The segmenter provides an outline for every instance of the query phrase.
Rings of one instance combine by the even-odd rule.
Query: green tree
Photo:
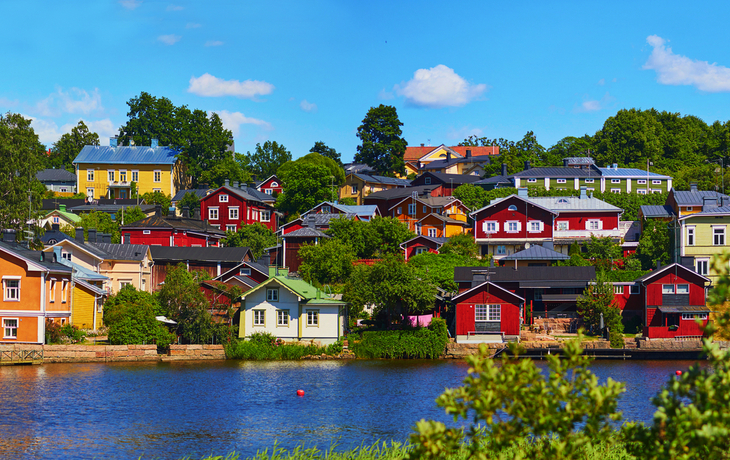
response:
[[[246,163],[250,171],[257,176],[258,180],[264,180],[272,175],[276,174],[278,169],[285,163],[292,160],[292,154],[286,149],[284,145],[279,144],[275,141],[265,141],[263,146],[257,143],[256,148],[252,155],[249,151],[246,156]]]
[[[323,156],[331,159],[335,161],[339,166],[343,166],[340,153],[333,148],[329,147],[323,142],[317,141],[314,145],[309,151],[318,153]]]
[[[590,136],[586,135],[582,137],[566,136],[547,150],[547,165],[558,166],[562,166],[562,159],[570,157],[580,157],[591,156],[593,148],[593,141]]]
[[[394,218],[384,218],[377,216],[367,222],[352,220],[344,218],[333,219],[330,223],[330,227],[326,233],[334,238],[338,239],[353,248],[358,259],[369,259],[389,254],[402,254],[400,244],[413,238],[415,234],[409,230],[407,225]]]
[[[586,250],[585,257],[592,260],[598,269],[603,270],[610,270],[614,267],[614,263],[622,259],[622,250],[620,245],[613,241],[611,237],[598,238],[592,235],[591,236],[591,240],[586,243]]]
[[[212,181],[218,177],[215,173],[221,169],[220,163],[229,163],[234,156],[229,147],[234,143],[231,131],[225,129],[219,116],[214,113],[209,115],[201,110],[191,110],[185,105],[177,107],[168,99],[164,97],[157,98],[143,91],[139,96],[132,98],[126,103],[129,107],[127,123],[120,128],[119,143],[126,144],[133,139],[136,145],[150,145],[152,137],[158,139],[160,146],[168,146],[179,151],[185,168],[184,174],[176,179],[182,188],[197,188],[201,179]]]
[[[453,195],[462,202],[462,203],[473,211],[475,211],[487,205],[493,200],[497,198],[507,197],[513,194],[517,194],[517,190],[514,188],[499,188],[487,191],[478,186],[471,184],[463,184],[454,190]]]
[[[111,243],[121,243],[120,228],[118,222],[115,221],[110,214],[102,211],[95,211],[88,213],[83,213],[79,216],[81,220],[75,226],[83,228],[85,240],[88,241],[88,229],[95,229],[99,233],[111,234]]]
[[[186,192],[182,199],[176,202],[176,207],[178,211],[182,212],[184,207],[188,207],[189,211],[192,215],[193,211],[200,209],[200,198],[193,192]]]
[[[521,350],[517,344],[510,344],[510,355],[498,366],[490,357],[486,346],[480,347],[478,355],[466,357],[470,369],[462,387],[446,390],[436,401],[453,418],[472,422],[466,429],[446,427],[442,422],[420,420],[410,441],[415,446],[406,456],[411,459],[445,459],[465,448],[467,458],[516,458],[510,450],[519,444],[525,459],[584,459],[595,446],[613,441],[615,434],[611,424],[621,418],[616,412],[618,399],[624,390],[624,385],[609,378],[604,385],[599,385],[597,377],[588,369],[590,359],[583,355],[579,336],[578,340],[567,342],[562,356],[548,355],[548,376],[544,375],[531,359],[514,359]]]
[[[345,173],[342,167],[334,160],[326,156],[320,154],[316,152],[312,152],[294,161],[287,162],[278,169],[277,174],[281,176],[287,174],[288,170],[296,163],[308,163],[325,166],[329,170],[331,182],[330,183],[336,186],[341,185],[345,183]]]
[[[127,225],[142,219],[146,218],[147,216],[138,205],[130,208],[126,208],[124,211],[119,213],[120,219],[120,225]]]
[[[167,317],[177,322],[177,332],[187,343],[210,343],[215,333],[211,315],[209,311],[210,305],[200,289],[200,282],[209,278],[208,274],[202,271],[189,272],[184,264],[180,263],[176,267],[169,266],[167,272],[164,283],[157,295],[162,309]]]
[[[226,156],[217,161],[209,168],[201,172],[197,182],[198,186],[206,186],[212,188],[216,188],[222,186],[227,178],[231,183],[237,181],[243,183],[250,181],[251,177],[245,166],[246,160],[243,155],[237,153],[232,156]]]
[[[479,245],[475,242],[473,234],[463,233],[451,236],[447,242],[442,245],[439,251],[440,254],[454,254],[471,259],[475,259],[479,256],[480,250]]]
[[[638,257],[644,270],[648,270],[656,267],[658,262],[662,266],[669,263],[670,259],[671,238],[667,223],[656,219],[646,219],[637,250]]]
[[[330,171],[326,166],[309,162],[297,162],[288,163],[279,169],[278,176],[283,185],[283,193],[279,194],[276,205],[277,209],[292,216],[296,216],[312,208],[319,203],[332,199],[332,190],[330,176]]]
[[[357,152],[355,156],[355,162],[367,164],[381,174],[387,176],[402,175],[405,170],[404,156],[408,142],[402,138],[401,123],[398,117],[396,107],[381,105],[377,107],[372,107],[368,112],[357,130],[357,137],[361,140],[361,144],[357,147]]]
[[[159,191],[149,192],[143,194],[142,198],[147,204],[152,205],[152,204],[161,206],[162,215],[167,215],[168,212],[171,205],[171,197]]]
[[[160,347],[166,347],[175,340],[175,336],[169,332],[163,324],[154,318],[162,313],[159,305],[152,294],[137,290],[131,285],[126,285],[115,294],[109,297],[104,304],[103,322],[109,328],[108,335],[110,343],[114,345],[129,344],[150,344],[155,343]]]
[[[58,141],[53,144],[50,155],[47,159],[46,166],[52,168],[64,168],[73,173],[75,173],[73,162],[85,145],[95,146],[99,146],[99,135],[93,132],[90,132],[86,124],[81,119],[70,133],[63,134]]]
[[[454,270],[456,267],[469,266],[484,266],[489,264],[489,259],[478,259],[454,253],[442,253],[437,254],[428,252],[411,257],[408,261],[408,265],[414,268],[417,278],[423,280],[440,288],[447,292],[458,292],[458,286],[454,280]]]
[[[244,225],[235,232],[230,231],[226,232],[226,237],[224,241],[224,245],[230,247],[248,247],[251,251],[254,259],[258,259],[263,254],[265,249],[277,245],[277,236],[267,227],[261,223],[255,223],[248,225]]]
[[[399,245],[417,236],[409,229],[408,225],[393,217],[385,217],[376,216],[368,222],[369,232],[373,232],[375,238],[376,247],[373,255],[385,256],[383,255],[397,255],[402,257],[402,249]]]
[[[596,282],[587,287],[577,301],[577,310],[585,323],[595,331],[599,331],[601,318],[603,318],[604,327],[609,328],[611,346],[615,348],[624,348],[622,315],[620,308],[614,304],[613,286],[604,276],[598,275]]]
[[[658,161],[663,151],[661,140],[664,134],[663,127],[651,112],[634,109],[621,109],[615,116],[607,118],[602,129],[594,135],[594,144],[597,152],[595,157],[598,164],[603,165],[616,163],[625,166],[645,167],[647,159],[651,161]]]
[[[311,283],[316,283],[320,285],[329,284],[339,284],[345,282],[352,271],[353,263],[355,258],[353,249],[339,240],[333,239],[326,239],[317,245],[305,245],[300,248],[299,252],[299,256],[301,260],[299,271],[303,278]]]
[[[0,228],[21,230],[27,221],[37,216],[37,211],[41,206],[41,201],[46,189],[35,177],[36,173],[42,168],[45,150],[31,126],[31,121],[18,114],[8,113],[0,117],[0,172]]]

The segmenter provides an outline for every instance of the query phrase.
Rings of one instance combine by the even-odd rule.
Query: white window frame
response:
[[[306,326],[309,327],[319,327],[319,310],[306,310],[307,320]]]
[[[268,195],[273,195],[273,189],[265,189],[264,192]]]
[[[275,181],[272,181],[270,185],[268,186],[271,187],[278,187],[279,184]]]
[[[594,183],[595,180],[593,179],[586,179],[585,178],[584,183],[589,184],[587,183],[592,183],[590,184]]]
[[[161,176],[162,172],[161,170],[154,170],[153,173],[153,182],[158,183],[162,182]]]
[[[87,182],[94,182],[95,174],[95,170],[91,169],[90,169],[88,170],[87,171]]]
[[[537,179],[535,178],[528,178],[527,181],[529,183],[536,183],[537,181]]]
[[[143,235],[149,235],[151,234],[151,230],[143,230]]]
[[[709,274],[709,258],[701,258],[699,259],[695,259],[695,270],[698,274],[706,276]]]
[[[501,322],[501,304],[476,304],[475,307],[475,322]]]
[[[689,246],[694,246],[695,244],[695,226],[687,226],[686,245]]]
[[[237,230],[237,225],[235,224],[226,224],[226,231],[230,231],[235,233]]]
[[[660,180],[652,180],[652,185],[661,185],[662,183],[662,181]]]
[[[622,285],[614,285],[614,287],[613,291],[615,295],[623,295],[625,290],[624,286]]]
[[[263,309],[254,309],[253,311],[252,309],[253,321],[253,326],[258,327],[265,327],[265,310]]]
[[[529,227],[528,228],[528,232],[533,233],[538,233],[543,231],[543,221],[534,220],[528,222]]]
[[[127,279],[125,280],[119,280],[119,288],[120,290],[126,286],[129,285],[133,285],[133,283],[131,279]]]
[[[131,181],[136,183],[139,182],[139,170],[132,170],[131,173]]]
[[[586,223],[586,230],[593,231],[597,231],[602,229],[602,221],[593,219],[592,220],[588,220]]]
[[[647,190],[645,189],[638,189],[637,192],[639,194],[645,195],[647,194]]]
[[[270,222],[271,218],[271,212],[267,210],[261,210],[260,214],[262,223],[263,222]]]
[[[289,310],[276,310],[277,314],[277,327],[288,327],[289,325]]]
[[[266,300],[269,302],[278,302],[279,300],[279,289],[277,288],[267,288],[266,293]]]
[[[613,188],[609,191],[611,191],[611,193],[621,193],[621,189]]]
[[[61,292],[62,296],[62,300],[61,298],[62,303],[66,303],[67,302],[67,298],[68,280],[65,280],[65,278],[62,282],[62,290]]]
[[[251,274],[251,268],[247,267],[246,267],[239,269],[239,275],[242,276],[250,276]]]
[[[682,320],[689,320],[694,321],[698,319],[703,320],[707,320],[708,318],[708,314],[706,313],[682,313]]]
[[[713,246],[726,246],[726,228],[723,224],[723,226],[712,226],[713,230]]]
[[[351,195],[356,195],[358,192],[358,186],[357,184],[353,184],[352,186],[351,184]]]
[[[22,283],[21,282],[21,277],[17,276],[3,276],[2,280],[3,288],[3,300],[10,302],[20,302],[21,290]],[[13,286],[9,286],[12,282]]]
[[[556,179],[556,182],[559,184],[563,184],[567,183],[567,180],[565,179]]]
[[[218,196],[220,204],[221,203],[227,203],[229,200],[229,196],[226,194],[222,194]]]
[[[408,204],[408,215],[415,215],[417,210],[416,205],[417,204],[410,203],[412,204]]]
[[[621,182],[621,180],[619,179],[611,179],[611,183],[614,184],[620,184]]]
[[[497,233],[499,230],[499,223],[495,221],[484,221],[482,226],[484,233],[492,234],[493,233]],[[490,229],[491,226],[491,231]]]
[[[689,295],[690,291],[689,284],[685,283],[681,283],[683,284],[677,284],[676,287],[676,294]]]
[[[557,221],[557,230],[560,231],[568,231],[569,229],[569,221]]]
[[[646,180],[644,179],[639,179],[638,181],[637,179],[637,184],[640,185],[646,185]]]
[[[232,220],[235,219],[235,220],[239,219],[239,207],[237,206],[233,207],[230,207],[228,208],[229,214],[228,218]]]
[[[505,223],[505,232],[508,233],[519,233],[521,229],[520,228],[521,226],[519,221],[508,221],[506,222]],[[514,226],[514,231],[512,228],[513,224]]]
[[[209,207],[208,210],[208,219],[211,220],[218,220],[219,218],[219,208],[217,207]]]
[[[693,211],[693,207],[691,206],[687,206],[686,209],[687,212],[689,212]]]
[[[662,284],[662,294],[676,294],[676,286],[673,284]]]
[[[428,228],[427,230],[428,236],[433,238],[437,237],[437,229],[435,228]]]
[[[17,339],[17,331],[19,327],[19,318],[3,318],[3,322],[2,326],[3,330],[3,339]],[[14,322],[14,325],[11,323]]]
[[[57,281],[55,278],[51,278],[49,284],[49,303],[55,303],[56,285]]]

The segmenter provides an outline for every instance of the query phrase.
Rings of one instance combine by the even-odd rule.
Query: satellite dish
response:
[[[529,244],[531,243],[527,242],[525,244],[525,249],[529,249],[531,245]]]

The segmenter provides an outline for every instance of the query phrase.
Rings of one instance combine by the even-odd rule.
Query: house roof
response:
[[[429,195],[427,196],[421,196],[416,198],[416,202],[417,201],[430,207],[445,207],[455,202],[463,205],[460,200],[452,196],[448,196],[434,197]],[[401,200],[389,208],[389,210],[399,205],[405,201],[412,199],[412,197],[405,197]],[[464,206],[467,210],[466,206]]]
[[[103,295],[108,294],[108,292],[102,288],[94,285],[85,281],[84,279],[76,279],[75,282],[76,283],[84,288],[89,290],[93,292],[94,294],[99,295]]]
[[[658,277],[665,276],[669,272],[682,272],[684,276],[696,277],[705,282],[712,282],[709,278],[699,274],[692,270],[678,263],[673,263],[652,271],[637,279],[634,281],[644,283],[649,282],[653,279]]]
[[[598,168],[603,177],[615,177],[619,178],[624,177],[635,177],[639,179],[648,177],[652,179],[670,179],[672,177],[635,168],[615,168],[611,167],[609,168]]]
[[[730,217],[730,206],[726,206],[722,207],[718,206],[708,208],[696,213],[686,215],[679,218],[680,221],[698,217],[710,217],[714,216],[719,217]]]
[[[234,187],[230,185],[224,185],[212,191],[209,195],[212,195],[224,190],[241,198],[247,201],[255,201],[271,205],[270,204],[276,201],[274,197],[258,190],[255,188],[246,186]]]
[[[553,214],[558,214],[555,211],[541,204],[530,201],[532,200],[528,197],[524,197],[517,195],[513,194],[503,198],[494,199],[487,205],[479,209],[474,211],[469,214],[471,216],[475,216],[479,213],[488,208],[492,207],[509,199],[515,198],[522,201],[538,207],[544,210]]]
[[[419,220],[418,223],[420,223],[427,219],[431,217],[441,220],[446,223],[458,225],[466,227],[469,227],[470,225],[468,222],[462,221],[446,216],[435,213],[431,213]]]
[[[649,218],[670,218],[674,216],[674,211],[671,206],[667,205],[641,205],[640,210],[644,217]]]
[[[181,247],[149,246],[152,257],[155,262],[163,260],[170,261],[190,261],[215,262],[236,263],[243,262],[246,256],[250,256],[250,249],[247,247]]]
[[[678,191],[672,188],[671,193],[678,206],[703,206],[703,198],[715,198],[719,201],[723,197],[726,201],[730,199],[727,195],[714,191],[701,191],[697,190],[693,191]]]
[[[574,196],[564,197],[558,196],[556,197],[528,197],[527,200],[533,203],[554,211],[597,211],[622,212],[623,210],[597,198],[587,196],[579,197]]]
[[[65,239],[71,239],[71,237],[57,229],[52,228],[51,230],[46,230],[46,232],[40,237],[41,241],[44,245],[47,244],[54,244]],[[49,243],[50,241],[54,241],[54,243]]]
[[[417,240],[425,240],[436,244],[437,248],[441,246],[447,242],[449,238],[441,237],[431,237],[424,235],[419,235],[407,241],[400,244],[400,248],[404,249],[407,247],[417,243]]]
[[[322,232],[318,230],[314,229],[310,227],[304,227],[288,233],[287,233],[282,236],[283,238],[294,237],[320,237],[329,238],[331,237]],[[343,215],[336,215],[337,217],[341,217]]]
[[[46,218],[51,216],[53,214],[57,214],[63,217],[67,220],[73,223],[76,223],[81,221],[81,217],[78,215],[68,211],[63,211],[59,209],[55,210],[53,210],[48,212],[45,216]]]
[[[77,157],[73,161],[74,164],[94,163],[105,164],[158,164],[173,165],[177,160],[178,151],[168,147],[130,146],[91,146],[87,145],[81,151]]]
[[[134,261],[143,261],[149,250],[149,245],[131,244],[97,243],[87,243],[88,246],[94,247],[104,252],[110,256],[107,259]]]
[[[54,262],[52,257],[46,252],[31,250],[18,243],[7,243],[0,240],[0,251],[7,252],[21,259],[28,264],[29,270],[36,271],[66,272],[70,274],[72,272],[71,268],[64,265],[58,262]]]
[[[534,167],[514,174],[514,177],[523,178],[538,178],[542,177],[559,178],[600,178],[600,174],[597,170],[565,167]]]
[[[460,185],[468,183],[473,183],[482,179],[479,176],[458,174],[451,174],[427,171],[423,174],[411,182],[413,186],[426,185],[424,182],[426,177],[430,177],[443,184],[451,184]]]
[[[308,304],[322,304],[343,305],[347,302],[338,301],[327,296],[327,294],[300,278],[296,278],[285,275],[274,275],[251,290],[245,293],[240,297],[243,299],[260,289],[262,289],[270,284],[275,283],[280,285],[299,297]]]
[[[146,214],[154,211],[155,206],[153,205],[139,204],[141,205],[133,204],[84,204],[69,208],[74,212],[92,212],[96,211],[105,212],[111,214],[115,214],[125,210],[131,209],[138,206],[142,212]]]
[[[500,259],[500,261],[523,260],[567,260],[571,257],[548,248],[538,245],[532,245],[530,248],[520,251]]]
[[[420,196],[421,195],[428,194],[432,191],[440,186],[439,184],[433,184],[429,185],[413,186],[405,188],[397,188],[375,192],[366,196],[365,199],[388,200],[412,196],[413,192]]]
[[[401,179],[384,176],[363,174],[359,173],[354,173],[350,175],[352,175],[367,183],[372,183],[384,185],[390,185],[398,187],[406,187],[410,185],[411,181],[405,179]]]
[[[473,183],[475,185],[485,185],[498,184],[502,183],[511,185],[513,182],[511,175],[505,176],[501,175],[498,175],[483,179]]]
[[[518,295],[499,286],[495,284],[490,281],[486,281],[478,285],[453,297],[452,301],[457,303],[460,298],[469,296],[475,291],[480,290],[486,288],[492,288],[499,292],[503,295],[510,297],[518,303],[524,303],[525,299]]]
[[[226,236],[224,232],[202,220],[175,216],[165,217],[153,215],[126,225],[122,226],[122,232],[126,229],[150,229],[159,228],[174,229],[206,233],[212,236],[219,237]]]
[[[596,272],[594,266],[577,267],[573,266],[521,267],[515,269],[506,265],[505,267],[456,267],[454,271],[454,278],[456,282],[469,282],[473,280],[473,276],[475,272],[490,272],[490,280],[494,282],[533,282],[542,283],[549,287],[554,283],[562,281],[567,281],[576,285],[587,284],[588,282],[596,279]]]
[[[319,206],[327,205],[334,209],[338,210],[345,214],[356,215],[359,217],[372,217],[375,215],[379,215],[379,208],[375,205],[346,205],[326,201],[316,205],[316,206],[301,214],[302,217],[306,216]]]
[[[442,160],[436,160],[428,163],[422,166],[420,169],[426,171],[443,169],[453,165],[463,163],[474,164],[478,164],[491,163],[491,157],[488,155],[483,155],[481,156],[473,156],[468,158],[464,157],[453,157],[449,160],[446,159]]]
[[[36,173],[36,179],[42,182],[77,182],[76,174],[70,172],[65,169],[45,169]]]
[[[179,190],[171,200],[172,202],[176,202],[182,200],[184,196],[188,193],[192,193],[200,199],[206,196],[211,189],[187,189],[185,190]]]
[[[452,146],[448,147],[442,144],[438,146],[420,146],[406,147],[406,151],[404,155],[405,162],[418,160],[432,152],[440,148],[449,149],[463,157],[467,156],[465,151],[470,150],[472,156],[496,155],[499,154],[499,146]]]
[[[104,260],[110,258],[110,255],[101,249],[91,245],[84,242],[80,242],[74,238],[68,237],[66,239],[60,240],[52,246],[48,247],[43,250],[45,252],[52,252],[55,250],[53,248],[57,246],[63,246],[70,245],[85,252],[90,255],[100,260]]]

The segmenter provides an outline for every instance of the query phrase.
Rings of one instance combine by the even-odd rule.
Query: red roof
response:
[[[467,149],[471,151],[471,156],[495,155],[499,154],[499,146],[451,146],[447,147],[465,157]],[[406,162],[411,161],[416,161],[441,146],[419,146],[417,147],[407,147],[404,155],[404,159]]]

